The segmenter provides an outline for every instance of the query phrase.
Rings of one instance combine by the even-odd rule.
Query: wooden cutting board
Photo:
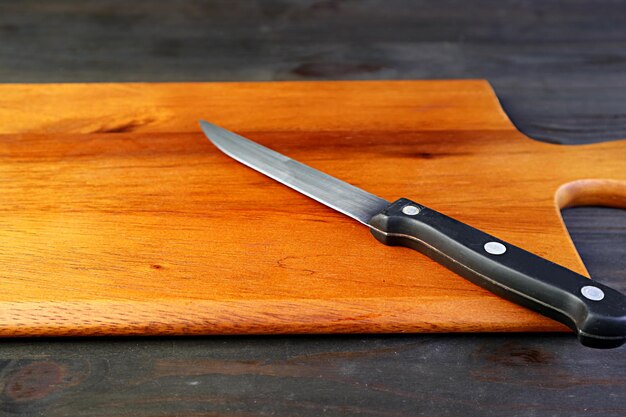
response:
[[[197,122],[202,117],[387,199],[408,197],[581,273],[586,273],[560,217],[559,207],[592,203],[626,208],[626,141],[569,147],[536,142],[519,133],[505,115],[489,85],[483,81],[396,81],[392,82],[337,82],[0,85],[0,315],[0,336],[69,335],[107,335],[536,331],[564,331],[564,326],[494,296],[410,249],[384,246],[373,239],[367,228],[233,161],[213,147],[200,132]]]

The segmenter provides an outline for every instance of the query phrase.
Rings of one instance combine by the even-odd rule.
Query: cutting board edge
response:
[[[269,334],[430,333],[483,332],[565,332],[570,330],[561,324],[512,304],[503,320],[496,322],[488,320],[479,322],[470,314],[478,308],[488,310],[494,306],[502,310],[502,300],[495,297],[476,296],[464,299],[423,301],[419,306],[413,298],[377,299],[373,298],[308,300],[303,299],[224,301],[198,300],[168,300],[112,302],[108,300],[95,300],[52,302],[0,302],[0,311],[10,312],[0,324],[0,337],[119,335],[224,335]],[[440,323],[420,320],[420,316],[426,313]],[[457,318],[454,320],[437,320],[437,316]]]

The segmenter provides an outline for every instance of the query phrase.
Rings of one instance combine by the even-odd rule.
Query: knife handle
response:
[[[578,338],[583,345],[596,348],[611,348],[620,346],[626,342],[626,296],[615,290],[465,224],[407,199],[399,199],[371,219],[370,224],[372,234],[384,244],[408,247],[419,251],[476,284],[502,297],[564,323],[577,333]]]

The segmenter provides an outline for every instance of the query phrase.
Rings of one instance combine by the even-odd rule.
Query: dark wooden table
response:
[[[626,138],[626,4],[616,1],[518,1],[304,0],[242,0],[154,2],[144,1],[0,1],[0,82],[131,81],[487,78],[494,86],[507,112],[519,129],[537,140],[571,144]],[[626,416],[626,348],[602,352],[581,347],[571,335],[454,335],[429,335],[324,337],[244,337],[23,340],[0,341],[0,416],[198,416],[203,415],[386,416]],[[593,278],[626,292],[626,215],[622,209],[578,208],[564,211],[565,221]]]

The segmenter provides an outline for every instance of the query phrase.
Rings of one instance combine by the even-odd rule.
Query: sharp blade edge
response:
[[[201,127],[208,138],[218,149],[239,162],[299,192],[368,226],[371,218],[391,203],[370,193],[299,162],[220,127],[205,121],[200,121]]]

